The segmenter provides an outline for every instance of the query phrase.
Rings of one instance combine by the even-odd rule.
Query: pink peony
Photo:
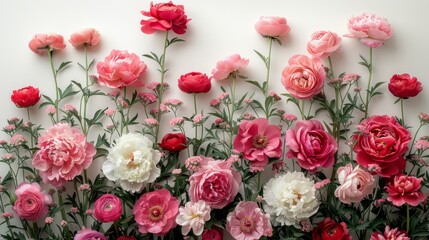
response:
[[[96,30],[92,28],[87,29],[81,30],[72,34],[69,40],[69,41],[74,47],[87,46],[95,46],[99,44],[100,38],[100,33]]]
[[[108,238],[106,237],[101,233],[91,229],[87,228],[79,231],[77,233],[74,237],[73,240],[107,240]]]
[[[191,201],[195,202],[199,200],[204,200],[212,209],[220,209],[224,207],[228,204],[233,201],[238,192],[241,181],[241,175],[236,170],[231,168],[227,161],[215,160],[211,158],[201,156],[200,167],[199,165],[198,171],[191,175],[189,179],[190,184],[189,193]]]
[[[386,18],[381,18],[373,14],[363,13],[362,15],[355,17],[351,17],[348,21],[347,26],[350,34],[343,35],[346,37],[357,38],[361,40],[361,42],[371,48],[377,48],[383,45],[384,41],[388,39],[392,36],[393,31]]]
[[[286,145],[289,149],[288,155],[292,156],[297,159],[298,164],[303,168],[311,171],[315,171],[320,167],[332,167],[334,163],[334,155],[338,148],[334,137],[324,130],[323,125],[317,120],[310,120],[306,121],[297,121],[295,128],[288,130],[286,134]]]
[[[17,198],[13,206],[13,209],[17,214],[20,218],[30,221],[37,221],[48,215],[49,207],[52,203],[52,197],[47,194],[42,192],[39,183],[21,183],[16,190],[15,194]]]
[[[269,158],[279,158],[282,154],[281,132],[279,127],[275,125],[270,125],[267,119],[259,118],[251,121],[243,121],[240,123],[238,133],[234,140],[234,150],[242,153],[244,158],[250,161],[251,165],[255,167],[263,167],[268,164]]]
[[[83,170],[89,167],[96,152],[94,145],[86,141],[86,136],[76,128],[71,127],[65,123],[59,123],[49,128],[45,133],[45,134],[38,138],[38,147],[39,149],[34,156],[33,161],[33,166],[38,170],[41,177],[45,183],[49,183],[58,188],[65,184],[68,180],[73,180],[76,176],[80,175]]]
[[[351,162],[345,166],[338,168],[337,173],[338,181],[340,185],[335,192],[335,196],[339,198],[340,201],[347,204],[351,204],[353,202],[359,202],[366,196],[372,193],[375,186],[375,181],[373,176],[369,173],[362,169],[358,166],[353,169]]]
[[[128,86],[142,87],[143,83],[141,80],[142,75],[145,73],[147,67],[145,63],[140,60],[139,56],[133,53],[128,53],[128,51],[112,50],[108,56],[102,61],[97,63],[97,71],[99,75],[98,82],[102,85],[112,88],[122,88]]]
[[[370,240],[410,240],[406,232],[397,228],[391,229],[390,226],[386,226],[385,229],[384,233],[375,232],[371,235]]]
[[[323,87],[326,75],[325,71],[320,61],[315,58],[311,59],[304,55],[296,55],[289,59],[289,65],[283,70],[282,75],[282,83],[288,92],[294,97],[298,99],[310,99],[317,94],[320,93]]]
[[[256,31],[261,35],[265,37],[281,37],[286,35],[290,32],[290,28],[285,18],[283,17],[274,17],[276,16],[266,17],[262,16],[259,21],[256,22],[255,27]]]
[[[249,60],[247,59],[241,58],[241,56],[237,54],[235,54],[228,57],[224,60],[217,62],[216,66],[217,67],[212,70],[213,78],[213,79],[218,80],[223,80],[228,78],[232,73],[242,70],[248,66]]]
[[[259,208],[257,202],[239,202],[233,211],[228,214],[227,218],[227,222],[226,229],[235,239],[240,240],[257,240],[264,236],[271,237],[272,235],[272,229],[270,221],[270,216],[264,213],[262,209]]]
[[[94,216],[98,221],[103,222],[113,222],[117,220],[121,217],[122,213],[122,201],[116,196],[112,194],[104,194],[95,201],[94,206],[94,213],[93,211]]]
[[[46,49],[48,51],[57,50],[61,50],[65,48],[66,46],[64,43],[64,39],[61,35],[57,34],[36,34],[33,38],[29,43],[29,48],[34,52],[38,54],[44,53]]]
[[[172,196],[168,190],[164,189],[160,189],[152,192],[148,192],[144,194],[138,199],[133,208],[133,212],[135,216],[135,220],[138,225],[138,231],[144,234],[148,233],[152,233],[156,235],[162,236],[169,232],[172,228],[176,226],[175,219],[179,212],[178,208],[180,203],[177,199]]]
[[[342,40],[336,33],[328,31],[318,31],[314,33],[313,33],[311,37],[311,39],[307,44],[307,51],[314,57],[320,58],[322,59],[327,57],[331,55],[331,53],[332,53],[338,49]]]
[[[416,206],[425,200],[426,196],[420,191],[422,178],[417,178],[413,176],[403,175],[398,175],[394,177],[393,181],[390,182],[386,188],[388,195],[387,200],[391,202],[396,206],[402,206],[403,204],[407,204],[411,206]]]

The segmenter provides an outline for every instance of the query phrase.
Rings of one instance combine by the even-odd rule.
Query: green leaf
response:
[[[72,63],[72,61],[68,61],[66,62],[62,62],[59,67],[56,71],[56,73],[58,73],[64,69],[71,63]]]
[[[269,59],[259,52],[255,50],[254,51],[262,60],[267,68],[268,68],[268,63]]]

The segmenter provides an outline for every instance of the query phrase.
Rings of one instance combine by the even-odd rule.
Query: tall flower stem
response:
[[[85,120],[87,116],[87,106],[89,98],[89,95],[87,95],[89,92],[88,88],[89,86],[89,80],[88,53],[87,45],[84,46],[85,58],[85,79],[86,77],[85,86],[85,92],[83,93],[84,95],[84,100],[83,119],[83,131],[85,134],[86,135],[88,134],[87,123]]]
[[[27,108],[27,116],[29,123],[30,139],[30,145],[31,143],[30,148],[33,149],[34,147],[34,142],[33,138],[34,138],[33,134],[31,121],[30,114],[30,108]]]
[[[59,91],[57,77],[57,72],[55,69],[53,61],[53,49],[52,51],[49,47],[48,49],[48,53],[49,59],[50,64],[54,79],[55,85],[56,98],[54,103],[55,105],[56,112],[55,115],[55,119],[58,124],[59,121],[59,111],[58,107],[59,103]]]
[[[365,114],[364,118],[367,118],[368,114],[369,107],[370,93],[371,83],[372,79],[373,65],[372,63],[373,59],[373,50],[374,49],[370,48],[370,61],[368,66],[369,76],[367,88],[367,91],[365,105]]]
[[[406,208],[406,217],[407,215],[406,224],[406,230],[407,234],[409,232],[410,224],[410,213],[409,206],[407,203]]]
[[[404,127],[406,126],[405,122],[404,113],[403,100],[401,97],[400,101],[401,107],[401,111],[402,123]]]
[[[62,220],[66,222],[66,225],[64,225],[65,239],[70,240],[71,240],[71,238],[68,226],[67,216],[65,210],[62,196],[61,191],[57,191],[58,199],[58,203],[61,208],[61,214]]]
[[[301,115],[301,119],[304,120],[305,120],[305,100],[301,100],[301,106],[299,107]]]
[[[233,141],[234,131],[235,127],[234,122],[235,104],[235,100],[236,82],[236,74],[234,74],[232,79],[231,94],[231,110],[229,118],[231,129],[231,134],[229,140],[229,145],[230,151],[233,147]]]
[[[198,114],[197,109],[197,103],[196,98],[197,94],[195,92],[193,95],[194,104],[194,108],[195,116]],[[195,125],[195,139],[199,138],[198,137],[197,132],[198,134],[198,129]]]
[[[270,37],[269,40],[269,47],[268,58],[266,60],[266,66],[267,70],[266,77],[266,84],[264,88],[264,93],[265,99],[268,95],[269,84],[270,74],[271,56],[272,50],[273,38]]]

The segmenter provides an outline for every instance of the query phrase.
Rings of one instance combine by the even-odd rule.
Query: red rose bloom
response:
[[[404,98],[404,99],[415,96],[422,91],[422,84],[418,81],[416,77],[412,77],[408,74],[396,74],[391,77],[388,87],[389,91],[395,96],[400,98]]]
[[[349,233],[349,231],[345,223],[344,222],[338,223],[333,220],[329,218],[326,218],[321,222],[313,229],[312,234],[312,239],[315,240],[352,240],[352,238]]]
[[[206,229],[202,234],[202,240],[223,240],[223,235],[220,229],[215,227],[211,229]]]
[[[38,88],[35,88],[31,86],[28,86],[17,90],[13,90],[11,97],[12,102],[18,107],[29,107],[35,105],[40,99],[40,93]]]
[[[187,140],[184,134],[180,133],[169,133],[164,136],[160,144],[158,145],[163,149],[172,152],[178,152],[182,150],[187,148]]]
[[[181,76],[178,81],[178,86],[183,92],[188,93],[204,93],[208,92],[211,88],[211,78],[210,78],[205,74],[198,72],[191,72]]]

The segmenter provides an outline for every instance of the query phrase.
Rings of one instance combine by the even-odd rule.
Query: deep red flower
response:
[[[13,90],[11,97],[12,102],[18,107],[29,107],[35,105],[39,101],[41,96],[38,88],[35,88],[31,86],[28,86],[17,90]]]
[[[388,85],[389,90],[394,96],[405,99],[411,97],[417,96],[422,90],[422,86],[421,82],[418,81],[416,77],[412,77],[408,74],[396,74],[392,76]]]
[[[352,238],[349,233],[349,231],[345,223],[344,222],[338,223],[333,220],[329,218],[325,218],[322,222],[318,223],[317,227],[314,228],[312,232],[312,239],[315,240],[352,240]]]
[[[187,140],[184,134],[180,133],[167,133],[163,138],[160,144],[158,145],[163,149],[172,152],[178,152],[182,150],[187,148]]]
[[[181,76],[178,81],[178,86],[183,92],[188,93],[207,93],[211,88],[211,78],[210,78],[205,74],[198,72],[191,72]]]

